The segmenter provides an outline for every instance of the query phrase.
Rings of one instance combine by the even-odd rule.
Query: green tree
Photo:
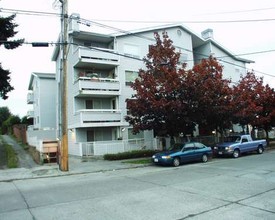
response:
[[[0,119],[1,133],[3,134],[7,132],[3,126],[4,121],[6,121],[11,115],[11,113],[8,107],[0,107]]]
[[[32,125],[33,123],[33,119],[31,118],[26,117],[28,116],[24,116],[23,118],[22,116],[21,123],[22,124]]]
[[[13,40],[9,40],[9,39],[14,37],[17,33],[18,32],[14,30],[18,25],[14,23],[15,15],[12,15],[8,17],[0,17],[0,47],[3,46],[7,49],[14,49],[21,45],[24,41],[24,39]],[[8,98],[7,94],[14,89],[10,84],[10,80],[11,80],[10,76],[11,72],[10,71],[3,68],[1,62],[0,65],[0,95],[3,99],[7,99]]]
[[[12,126],[16,124],[20,124],[21,122],[21,121],[20,117],[16,115],[17,116],[13,115],[10,115],[8,119],[5,121],[3,123],[2,127],[11,134],[12,132]]]

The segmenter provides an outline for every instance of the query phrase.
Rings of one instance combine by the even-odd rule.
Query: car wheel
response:
[[[233,151],[233,158],[238,158],[240,155],[240,151],[237,149]]]
[[[202,156],[202,162],[205,163],[208,161],[208,156],[209,155],[205,154],[203,155]]]
[[[257,150],[258,154],[262,154],[264,150],[262,146],[259,146]]]
[[[180,161],[178,157],[177,157],[173,159],[173,166],[178,167],[180,165]]]

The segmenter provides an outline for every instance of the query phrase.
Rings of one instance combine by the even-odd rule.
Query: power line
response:
[[[162,21],[158,21],[152,20],[153,21],[133,20],[121,20],[97,19],[93,19],[93,21],[101,22],[105,22],[122,23],[163,23],[161,24],[166,23],[192,23],[196,24],[196,23],[200,24],[207,23],[211,24],[212,23],[241,23],[260,22],[268,22],[275,21],[275,18],[264,18],[262,19],[249,19],[231,20],[186,20],[170,21],[166,20]]]
[[[144,61],[143,59],[120,53],[112,51],[106,51],[106,50],[95,47],[89,46],[84,46],[85,47],[89,49],[107,53],[109,53],[124,57],[140,61]],[[65,43],[57,42],[19,42],[23,44],[28,44],[33,46],[34,47],[45,47],[57,45],[62,45]],[[220,57],[216,57],[217,60],[221,62],[225,63],[241,68],[245,69],[249,69],[250,68],[246,68],[241,65],[238,65],[234,63],[221,59],[229,56],[222,56]],[[252,71],[271,77],[275,77],[275,75],[270,74],[255,70]],[[273,50],[263,51],[259,51],[251,53],[248,54],[257,54],[261,53],[274,52],[275,50],[275,49]],[[14,41],[0,41],[0,43],[14,43]],[[77,46],[81,46],[83,45],[81,45],[74,43],[66,43],[69,44]],[[209,56],[204,54],[198,54],[203,56],[206,58],[210,57]],[[186,60],[186,62],[195,61],[193,60]],[[234,55],[237,56],[239,55]]]
[[[93,21],[108,22],[127,23],[237,23],[256,22],[266,22],[275,21],[275,18],[263,18],[261,19],[249,19],[229,20],[191,20],[167,21],[159,21],[151,20],[153,21],[133,20],[115,20],[93,19]],[[18,9],[14,9],[0,8],[0,12],[12,13],[28,15],[48,16],[56,16],[60,17],[61,15],[62,14],[56,13],[38,11],[22,10]]]
[[[27,15],[44,16],[54,16],[61,17],[61,14],[57,13],[46,12],[38,11],[22,10],[18,9],[14,9],[0,8],[0,12],[7,13],[11,13]]]
[[[144,36],[127,31],[107,25],[100,23],[95,20],[91,21],[92,20],[84,19],[80,18],[79,21],[85,23],[92,23],[97,26],[117,31],[121,33],[134,36],[148,40],[153,41],[155,41],[155,39]],[[1,8],[0,11],[3,12],[3,11],[9,13],[18,13],[28,15],[50,16],[56,16],[60,17],[62,15],[58,13],[43,12],[39,11],[22,10],[14,9],[7,9]],[[221,21],[182,21],[180,22],[187,23],[215,23],[242,22],[246,22],[271,21],[275,21],[275,19],[255,19],[251,20],[243,20]],[[220,58],[231,57],[229,56],[224,56],[220,57],[215,57],[223,62],[246,69],[245,67],[236,65],[236,64],[226,61],[220,59]],[[233,56],[249,55],[268,52],[272,52],[275,51],[275,50],[270,50],[268,51],[263,51],[236,55]],[[184,48],[175,45],[175,49],[176,48],[190,52],[194,53],[194,51]],[[275,77],[274,75],[269,74],[254,70],[254,71],[268,76]],[[144,21],[121,21],[122,22],[144,22]],[[100,20],[103,21],[116,22],[118,21],[110,20]],[[196,53],[196,54],[201,55],[205,57],[208,57],[208,55]],[[151,23],[158,22],[156,21],[145,21],[146,22]],[[54,45],[52,44],[59,44],[57,43],[52,42],[48,44]],[[34,43],[23,42],[26,44],[32,44]],[[162,20],[162,22],[157,21],[160,23],[164,23]],[[172,21],[167,21],[167,23],[171,22]],[[134,58],[132,57],[127,57],[130,58]],[[77,18],[73,18],[71,19],[75,19]]]
[[[202,15],[210,15],[225,14],[231,14],[240,13],[255,12],[259,11],[274,10],[275,8],[275,7],[270,7],[266,8],[262,8],[250,9],[245,10],[229,11],[219,12],[207,13],[199,14]]]
[[[254,55],[258,54],[265,53],[275,52],[275,49],[270,49],[272,50],[267,50],[254,52],[246,53],[239,54],[235,54],[235,56],[241,56]],[[221,56],[218,58],[222,58],[227,57],[229,56]]]
[[[148,40],[153,41],[156,39],[133,33],[129,31],[127,31],[113,27],[108,25],[102,24],[98,22],[90,21],[92,20],[84,19],[80,18],[79,20],[85,23],[85,22],[89,22],[104,28],[106,28],[114,30],[124,34],[130,35]],[[245,69],[249,69],[247,68],[228,61],[223,60],[220,58],[231,57],[229,56],[223,56],[219,57],[215,57],[219,60],[225,63],[235,66]],[[209,55],[198,53],[188,49],[180,47],[181,46],[174,45],[174,47],[180,49],[200,55],[206,58],[210,56]],[[247,53],[244,55],[250,55],[262,53],[267,52],[274,52],[275,50],[270,50],[266,51],[260,51],[252,53]],[[272,77],[275,77],[274,75],[270,74],[255,70],[252,71],[262,74],[263,75],[264,75]],[[236,56],[242,56],[240,55],[233,55]],[[195,61],[193,60],[188,60],[191,61]],[[71,19],[75,19],[77,18],[73,18]]]

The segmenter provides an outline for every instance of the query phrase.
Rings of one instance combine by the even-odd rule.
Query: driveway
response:
[[[16,141],[9,136],[7,135],[2,135],[4,141],[8,144],[12,146],[16,153],[18,157],[19,161],[18,167],[21,168],[31,168],[39,166],[40,165],[36,164],[30,155],[27,151],[23,149],[23,147],[19,145]],[[4,149],[2,145],[0,149],[2,150]]]

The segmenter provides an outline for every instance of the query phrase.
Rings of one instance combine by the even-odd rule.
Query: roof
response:
[[[74,36],[75,39],[86,40],[92,40],[97,41],[99,38],[101,42],[103,42],[108,43],[113,42],[114,38],[112,35],[109,35],[97,33],[92,32],[80,31],[70,31],[69,34],[70,35]],[[51,59],[52,61],[56,61],[59,53],[60,53],[60,44],[57,44],[54,49],[53,54]],[[57,42],[61,42],[60,35],[57,41]]]
[[[55,73],[45,73],[33,72],[31,75],[28,87],[28,90],[32,90],[33,88],[33,83],[34,77],[42,78],[47,79],[55,79],[56,75]]]
[[[198,34],[188,28],[182,24],[169,24],[165,25],[140,29],[135,30],[123,33],[116,33],[112,35],[118,37],[123,37],[123,36],[140,34],[142,33],[155,31],[173,28],[179,28],[187,32],[191,35],[192,39],[193,48],[196,48],[203,45],[211,43],[221,50],[225,52],[229,56],[238,61],[244,62],[247,63],[254,63],[254,61],[242,58],[239,57],[235,55],[227,49],[212,38],[205,39],[203,38]]]
[[[254,61],[238,57],[231,52],[212,38],[205,39],[201,37],[201,35],[196,33],[182,24],[183,23],[175,23],[173,24],[169,24],[158,26],[142,28],[143,29],[138,29],[130,31],[126,31],[105,35],[107,34],[102,34],[82,31],[70,32],[70,34],[74,35],[75,38],[78,38],[83,40],[88,39],[95,39],[95,40],[98,38],[102,39],[100,40],[105,39],[106,42],[111,41],[115,38],[119,38],[119,37],[140,35],[142,33],[150,32],[168,29],[173,28],[179,28],[183,30],[191,35],[193,48],[195,48],[211,43],[234,59],[245,63],[254,63]],[[58,54],[60,51],[60,45],[56,46],[52,57],[52,61],[56,61]]]
[[[254,63],[254,61],[242,58],[235,55],[227,49],[219,44],[218,42],[212,39],[208,39],[204,41],[206,42],[210,42],[218,48],[223,51],[231,57],[236,60],[239,61],[247,63]]]

